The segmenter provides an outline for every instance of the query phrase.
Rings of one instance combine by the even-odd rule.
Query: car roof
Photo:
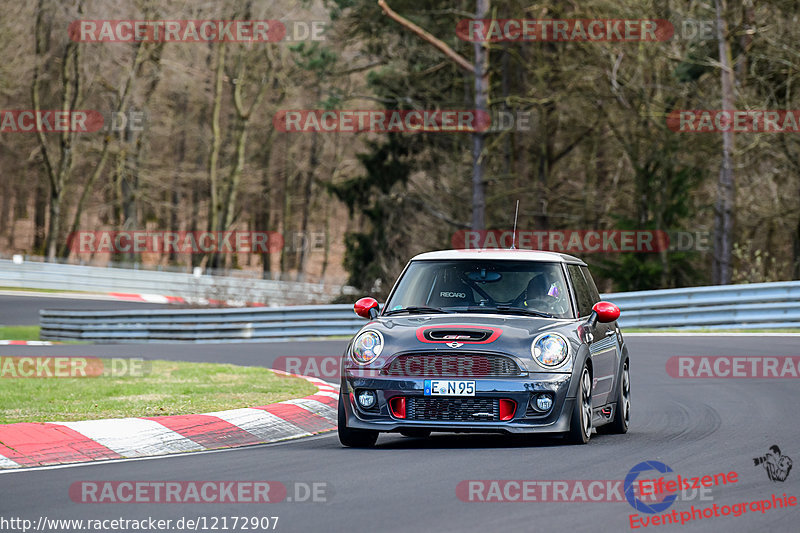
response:
[[[554,252],[523,249],[493,249],[455,249],[426,252],[413,257],[411,261],[424,260],[473,260],[477,259],[496,260],[508,260],[567,263],[586,265],[583,261],[573,256]]]

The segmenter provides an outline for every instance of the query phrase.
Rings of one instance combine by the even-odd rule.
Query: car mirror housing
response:
[[[354,312],[360,317],[368,319],[373,319],[377,317],[378,313],[378,302],[374,298],[368,297],[364,297],[357,301],[354,306]]]
[[[599,301],[592,308],[592,313],[589,319],[589,325],[593,327],[597,322],[604,323],[608,323],[616,321],[620,315],[620,309],[615,304],[604,301]]]

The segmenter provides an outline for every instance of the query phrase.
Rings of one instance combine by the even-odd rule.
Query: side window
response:
[[[600,297],[599,292],[588,268],[589,267],[582,266],[581,269],[588,284],[591,297],[592,301],[592,305],[600,301]]]
[[[587,316],[591,313],[594,302],[592,293],[589,285],[584,277],[580,266],[576,265],[567,265],[567,266],[575,293],[579,315],[581,317]]]

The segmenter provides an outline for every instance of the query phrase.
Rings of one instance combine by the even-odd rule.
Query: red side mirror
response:
[[[615,304],[604,301],[600,301],[595,304],[592,309],[597,315],[598,322],[607,323],[616,321],[620,315],[620,310]]]
[[[354,308],[355,313],[359,316],[367,319],[371,319],[377,317],[378,307],[378,302],[373,298],[369,297],[365,297],[360,299],[355,303]]]

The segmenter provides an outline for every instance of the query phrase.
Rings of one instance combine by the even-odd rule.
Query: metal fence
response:
[[[618,305],[623,312],[619,323],[625,327],[648,328],[704,329],[765,329],[800,328],[800,281],[714,286],[607,294],[604,298]]]
[[[223,342],[227,341],[244,342],[259,342],[292,338],[350,335],[360,328],[364,320],[355,315],[351,305],[317,305],[272,308],[200,309],[133,311],[68,311],[40,310],[41,338],[52,340],[87,340],[99,342]]]
[[[258,342],[274,340],[351,335],[365,323],[355,315],[350,304],[268,308],[134,311],[41,311],[41,338],[49,340],[91,340],[99,342]],[[800,281],[788,282],[722,286],[607,294],[602,297],[617,304],[622,310],[620,324],[627,328],[730,329],[800,328]]]
[[[20,263],[0,259],[0,286],[18,288],[63,290],[69,291],[134,293],[181,297],[188,302],[207,303],[210,299],[234,304],[259,303],[271,306],[281,306],[298,304],[327,303],[347,289],[340,286],[228,276],[195,275],[186,273],[116,268],[106,268],[78,265],[24,261]]]

